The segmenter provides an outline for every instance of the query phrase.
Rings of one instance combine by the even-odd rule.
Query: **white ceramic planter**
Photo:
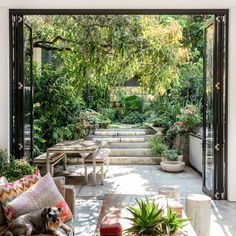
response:
[[[160,165],[162,170],[168,172],[179,172],[183,171],[185,167],[185,163],[181,161],[161,161]]]

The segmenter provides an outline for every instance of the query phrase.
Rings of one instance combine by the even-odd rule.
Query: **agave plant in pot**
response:
[[[184,170],[185,164],[182,160],[182,156],[180,156],[178,155],[178,151],[174,149],[170,149],[168,150],[164,150],[162,153],[162,160],[160,164],[162,170],[169,172],[180,172]]]
[[[136,199],[138,206],[136,207],[131,206],[127,206],[128,211],[131,213],[132,217],[126,218],[132,222],[132,226],[125,231],[131,236],[181,236],[185,233],[181,230],[184,226],[184,222],[191,220],[187,219],[178,218],[176,214],[169,208],[166,209],[162,207],[160,208],[158,204],[154,201],[155,200],[151,201],[146,197],[145,201],[140,200]]]

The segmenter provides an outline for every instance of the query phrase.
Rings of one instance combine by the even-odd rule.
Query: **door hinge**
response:
[[[19,23],[23,21],[23,17],[21,16],[17,16],[17,22]]]
[[[220,144],[216,144],[215,146],[215,150],[218,151],[220,151]]]
[[[23,83],[19,82],[18,83],[18,90],[21,90],[23,87]]]
[[[217,22],[220,22],[221,18],[221,16],[217,16],[216,19]]]
[[[218,81],[215,85],[215,88],[218,90],[220,90],[220,83]]]
[[[23,146],[24,147],[22,143],[18,143],[18,150],[23,150]]]
[[[221,195],[221,199],[224,199],[225,197],[225,192],[222,192]]]
[[[217,192],[215,194],[215,199],[220,199],[220,194],[221,193]]]

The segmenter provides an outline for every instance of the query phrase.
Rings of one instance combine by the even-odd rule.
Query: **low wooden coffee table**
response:
[[[135,198],[141,199],[139,198],[145,198],[145,196],[135,195],[112,194],[106,194],[105,193],[103,202],[99,216],[94,236],[100,236],[99,230],[102,219],[109,213],[114,214],[120,219],[120,223],[121,223],[123,231],[130,227],[130,223],[131,222],[126,219],[123,218],[128,217],[132,216],[126,208],[127,205],[135,205]],[[189,222],[187,222],[185,227],[184,228],[185,231],[188,232],[188,236],[197,236]],[[158,195],[154,196],[151,197],[154,199],[158,199]],[[183,210],[183,217],[186,218],[186,215]]]

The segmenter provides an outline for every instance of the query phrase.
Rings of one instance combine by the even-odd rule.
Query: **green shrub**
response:
[[[152,154],[155,155],[160,156],[162,153],[167,147],[165,143],[163,142],[162,138],[157,136],[153,136],[149,141],[149,146],[151,149]]]
[[[144,120],[144,115],[139,113],[140,112],[134,112],[130,113],[131,114],[125,116],[121,121],[121,123],[128,124],[133,124],[142,123]]]
[[[115,109],[111,108],[107,108],[103,109],[101,113],[102,113],[102,118],[105,120],[109,120],[114,121],[116,116],[117,111]]]
[[[172,149],[168,149],[170,150],[165,150],[162,152],[162,156],[168,160],[169,161],[177,161],[178,159],[178,150]]]
[[[14,159],[13,155],[9,157],[5,151],[1,150],[0,151],[0,176],[5,176],[9,182],[14,181],[19,179],[25,176],[33,173],[36,171],[36,167],[31,166],[28,161],[27,161],[23,159]]]
[[[135,95],[131,95],[133,96],[129,96],[125,97],[124,103],[126,104],[124,104],[125,108],[124,106],[125,112],[124,110],[125,115],[130,113],[131,112],[136,112],[134,111],[141,113],[143,112],[144,101],[143,98],[140,97]]]
[[[99,128],[107,129],[108,128],[110,124],[110,120],[105,120],[101,121],[101,123],[99,124]]]

